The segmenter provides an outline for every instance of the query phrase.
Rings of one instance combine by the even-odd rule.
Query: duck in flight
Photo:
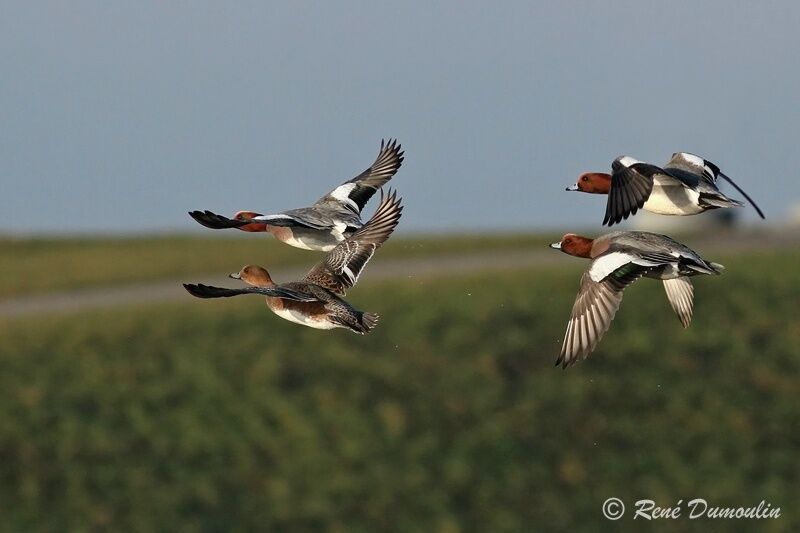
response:
[[[264,268],[254,265],[248,265],[228,277],[246,282],[248,287],[234,289],[209,286],[201,284],[184,284],[185,289],[191,294],[199,298],[211,298],[228,297],[244,294],[258,294],[266,297],[267,306],[273,313],[291,322],[318,329],[344,328],[360,334],[365,334],[375,327],[379,318],[377,314],[359,311],[342,298],[348,289],[354,286],[365,266],[377,250],[389,237],[399,222],[403,208],[394,191],[384,197],[382,191],[380,205],[370,220],[346,239],[333,248],[305,277],[298,281],[279,284],[275,283]]]
[[[659,214],[672,215],[693,215],[712,209],[744,206],[742,202],[729,198],[717,188],[718,177],[726,180],[749,201],[763,220],[764,214],[751,198],[713,163],[696,155],[678,151],[663,168],[636,160],[628,156],[620,156],[612,162],[612,174],[593,172],[583,173],[578,179],[577,183],[565,190],[609,195],[603,224],[610,226],[620,222],[642,209]]]
[[[247,211],[239,211],[232,219],[207,211],[192,211],[188,214],[200,224],[211,229],[235,228],[243,231],[272,233],[278,240],[295,247],[308,250],[330,251],[362,227],[361,212],[368,200],[386,183],[393,177],[403,162],[404,154],[396,140],[382,141],[378,156],[370,167],[357,176],[335,188],[311,206],[268,215]]]
[[[581,278],[580,289],[574,303],[559,357],[555,363],[565,368],[588,356],[608,329],[620,305],[624,289],[641,277],[645,277],[662,280],[669,303],[684,327],[688,327],[691,321],[693,308],[693,286],[689,277],[703,274],[718,275],[724,268],[721,264],[707,261],[686,246],[666,236],[648,232],[629,231],[610,233],[595,239],[569,234],[550,246],[571,255],[592,259]]]

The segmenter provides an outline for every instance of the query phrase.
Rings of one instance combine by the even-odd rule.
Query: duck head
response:
[[[267,270],[257,265],[247,265],[240,270],[239,272],[230,274],[229,277],[233,279],[238,279],[251,286],[264,287],[269,287],[275,285]]]
[[[611,175],[606,173],[592,172],[588,172],[580,175],[576,183],[572,186],[566,188],[567,191],[578,191],[597,194],[608,194],[611,187]]]
[[[560,241],[550,245],[551,248],[555,249],[559,249],[563,252],[573,256],[589,258],[591,257],[591,251],[593,243],[593,239],[570,233],[564,235]]]

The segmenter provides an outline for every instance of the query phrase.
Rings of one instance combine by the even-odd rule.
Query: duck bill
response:
[[[559,242],[552,243],[548,246],[551,248],[554,249],[558,249],[560,250],[562,248],[560,240]]]
[[[577,183],[573,185],[566,187],[565,191],[579,191],[579,189]]]
[[[241,278],[240,274],[238,272],[236,273],[232,273],[228,275],[229,278],[234,279],[240,280]]]

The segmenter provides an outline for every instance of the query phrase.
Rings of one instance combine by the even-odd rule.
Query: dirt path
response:
[[[24,297],[16,297],[0,300],[0,318],[20,317],[48,313],[65,313],[127,305],[141,305],[190,298],[180,283],[186,282],[235,287],[240,283],[222,275],[190,277],[180,279],[71,290]],[[563,262],[570,258],[546,249],[533,251],[503,252],[491,255],[480,253],[381,261],[378,256],[369,265],[360,279],[361,283],[395,278],[400,279],[424,278],[481,271],[510,269]],[[307,269],[294,268],[290,269],[277,269],[271,273],[276,280],[294,280],[304,275]]]
[[[217,275],[112,286],[72,290],[33,296],[8,298],[0,301],[0,318],[20,317],[48,313],[65,313],[127,305],[141,305],[190,298],[180,283],[190,282],[224,286],[236,286],[237,282],[229,279],[224,275]],[[362,275],[361,283],[389,279],[415,279],[487,271],[507,270],[546,265],[575,263],[574,259],[543,247],[539,249],[516,251],[500,251],[493,253],[474,253],[393,260],[382,260],[377,256]],[[727,254],[784,248],[795,248],[800,246],[800,235],[796,232],[777,232],[768,234],[750,235],[736,234],[717,236],[712,239],[694,239],[686,243],[713,260],[713,255],[723,252]],[[278,280],[293,280],[303,275],[307,269],[276,269],[272,276]]]

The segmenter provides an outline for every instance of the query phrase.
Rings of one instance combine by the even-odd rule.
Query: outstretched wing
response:
[[[324,260],[316,265],[302,280],[321,286],[339,295],[344,295],[347,289],[354,285],[363,269],[375,252],[388,238],[394,230],[398,223],[402,212],[401,198],[397,198],[395,191],[391,191],[386,195],[381,194],[381,201],[375,213],[367,223],[347,239],[339,244],[327,254]]]
[[[339,186],[317,201],[315,205],[322,205],[342,207],[359,214],[373,194],[393,177],[403,162],[404,154],[396,140],[391,139],[387,142],[382,139],[380,151],[376,159],[370,167],[357,176]]]
[[[588,268],[581,277],[581,285],[569,319],[560,355],[555,364],[565,368],[588,356],[608,329],[620,305],[625,288],[646,273],[650,269],[632,263],[628,263],[618,268],[601,281],[594,281]]]
[[[725,180],[747,199],[757,212],[762,219],[765,219],[763,212],[747,193],[740,188],[732,179],[722,172],[717,165],[697,155],[685,152],[678,152],[673,154],[672,159],[664,166],[665,170],[674,170],[687,172],[702,178],[716,189],[716,181],[720,178]]]
[[[318,301],[318,298],[312,295],[298,291],[277,286],[275,287],[247,287],[234,289],[217,287],[200,284],[183,284],[184,288],[192,295],[199,298],[211,298],[230,297],[245,294],[256,294],[277,297],[302,302]]]
[[[612,177],[611,188],[608,195],[607,206],[603,224],[610,226],[623,220],[636,213],[644,204],[652,193],[654,176],[658,174],[663,174],[663,170],[656,166],[640,162],[627,156],[620,156],[612,164]]]

